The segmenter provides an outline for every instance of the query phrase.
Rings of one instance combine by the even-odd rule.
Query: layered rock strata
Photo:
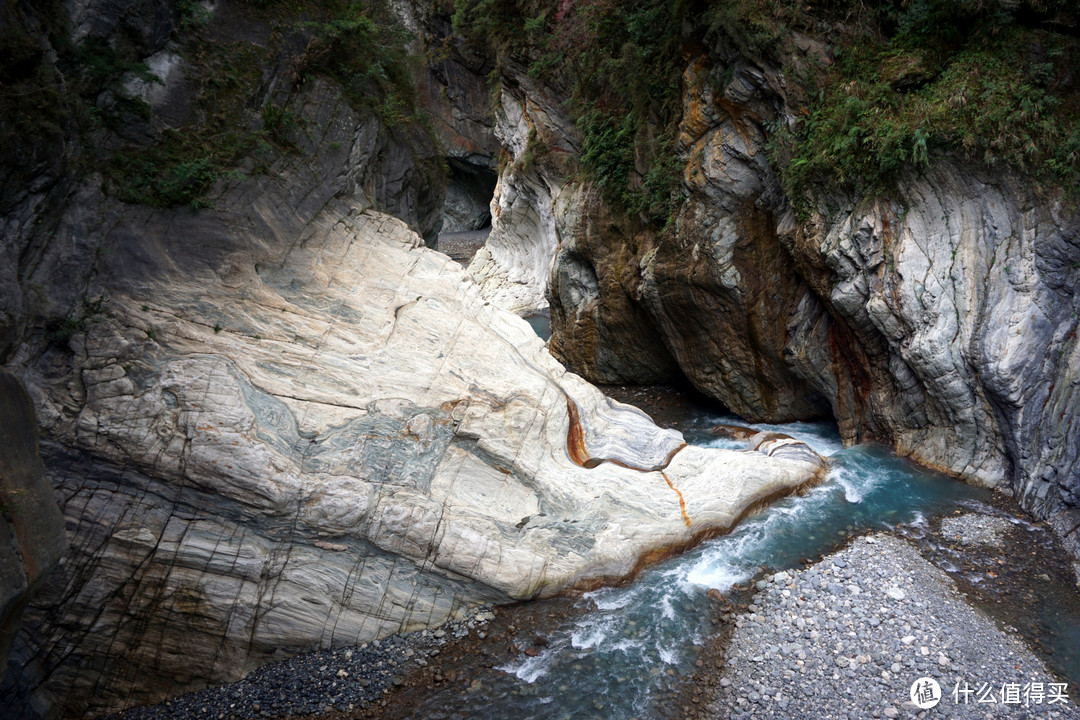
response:
[[[553,360],[527,324],[489,304],[458,264],[422,246],[438,228],[443,189],[424,168],[434,163],[432,143],[350,104],[336,82],[326,76],[292,77],[285,63],[269,68],[243,107],[287,110],[287,149],[220,177],[201,199],[202,210],[125,205],[103,193],[102,180],[49,165],[21,195],[4,198],[8,278],[0,304],[3,358],[28,386],[41,422],[47,475],[59,497],[72,550],[29,607],[0,690],[0,714],[16,717],[90,716],[238,677],[264,662],[303,651],[367,641],[397,631],[440,623],[470,604],[537,597],[632,574],[639,564],[730,526],[750,505],[811,480],[820,470],[820,458],[694,450],[632,408],[615,404]],[[149,67],[160,70],[162,82],[128,88],[144,94],[152,116],[140,130],[153,134],[191,119],[194,68],[176,39],[176,16],[142,4],[108,5],[111,20],[99,28],[90,5],[75,26],[101,40],[133,23],[144,31]],[[204,32],[218,41],[258,48],[281,39],[237,4],[212,5]],[[473,148],[458,146],[450,156],[482,168],[492,158],[481,136]],[[444,139],[485,125],[480,114],[467,111],[440,131]],[[430,76],[450,88],[462,68],[448,63]],[[476,107],[475,82],[463,97],[443,99]]]
[[[364,642],[398,631],[441,623],[467,604],[530,598],[628,575],[645,559],[728,527],[752,504],[811,480],[823,466],[814,454],[716,451],[685,447],[678,432],[656,428],[642,412],[611,401],[557,363],[525,322],[482,301],[479,290],[454,261],[430,250],[400,221],[338,201],[327,207],[291,242],[222,246],[213,262],[198,262],[175,274],[165,268],[198,248],[175,246],[152,257],[156,272],[131,275],[109,288],[104,312],[69,341],[22,366],[50,441],[45,456],[70,526],[73,553],[32,613],[34,625],[17,657],[27,704],[58,700],[68,716],[152,701],[211,682],[235,679],[265,661],[306,650]]]
[[[522,87],[502,89],[494,132],[511,161],[501,171],[491,204],[492,229],[484,248],[477,252],[469,267],[471,273],[479,283],[486,298],[511,312],[527,314],[547,306],[546,287],[553,254],[558,243],[555,214],[563,184],[549,182],[548,175],[537,165],[540,158],[574,157],[577,151],[573,129],[558,110],[558,100],[527,78],[521,78]]]
[[[654,237],[636,238],[631,220],[607,207],[593,183],[581,178],[577,158],[580,142],[577,130],[554,95],[526,75],[524,69],[511,63],[512,72],[501,85],[495,133],[502,143],[505,161],[492,202],[492,229],[485,246],[476,255],[468,268],[487,300],[523,316],[549,306],[553,326],[558,328],[549,345],[553,353],[571,368],[601,383],[656,383],[682,377],[653,322],[634,297],[641,279],[637,257]]]
[[[1080,445],[1080,361],[1076,342],[1080,300],[1080,217],[1073,202],[1051,192],[1038,192],[1013,173],[946,156],[934,157],[928,171],[903,175],[893,191],[877,197],[853,197],[822,187],[819,206],[796,214],[766,151],[772,128],[792,125],[801,105],[796,89],[777,67],[720,42],[716,51],[691,59],[683,78],[684,96],[678,143],[684,161],[682,201],[664,232],[652,231],[616,214],[589,183],[550,163],[540,163],[531,187],[545,187],[544,195],[516,213],[555,228],[556,247],[525,265],[537,268],[551,262],[546,291],[552,307],[552,351],[588,378],[604,382],[644,382],[680,373],[701,391],[749,420],[782,421],[833,416],[846,442],[881,441],[921,463],[965,479],[1015,493],[1026,509],[1055,523],[1074,552],[1080,552]],[[829,62],[824,47],[798,36],[784,65]],[[517,158],[532,126],[508,121],[515,115],[504,105],[501,139]],[[517,94],[520,108],[544,108],[510,65],[503,96]],[[504,256],[525,255],[549,246],[532,233],[522,237],[505,236]],[[547,143],[572,148],[573,129]],[[507,168],[501,181],[515,183],[521,173]],[[496,292],[491,300],[519,309]],[[545,123],[557,131],[568,123]]]

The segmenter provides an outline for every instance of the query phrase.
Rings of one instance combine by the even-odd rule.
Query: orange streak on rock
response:
[[[589,467],[590,458],[585,446],[584,437],[576,404],[567,396],[567,404],[569,424],[567,434],[567,450],[571,460],[580,467]]]
[[[660,471],[668,485],[677,495],[684,524],[690,528],[691,521],[686,511],[685,502],[681,493],[673,484],[663,470],[672,460],[677,453],[687,446],[685,442],[672,450],[665,459],[664,464],[659,467],[651,468],[643,468],[630,465],[620,460],[607,458],[601,459],[590,457],[585,445],[584,436],[576,403],[567,395],[568,424],[567,437],[567,452],[572,462],[581,467],[591,469],[606,461],[631,470],[645,473],[649,472]]]
[[[689,528],[691,525],[691,521],[687,513],[684,499],[682,494],[673,484],[666,474],[661,471],[662,476],[668,485],[677,495],[684,524]]]

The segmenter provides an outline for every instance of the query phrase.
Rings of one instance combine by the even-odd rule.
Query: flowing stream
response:
[[[671,696],[679,677],[689,675],[707,637],[713,632],[706,593],[711,587],[727,593],[738,583],[746,583],[765,567],[775,570],[799,567],[800,561],[830,552],[852,535],[872,529],[890,529],[918,538],[930,519],[960,509],[1000,514],[990,505],[991,493],[926,471],[875,445],[844,449],[834,426],[822,423],[751,426],[779,431],[799,438],[830,458],[831,468],[825,481],[802,495],[787,497],[742,522],[734,531],[646,570],[632,584],[588,593],[578,603],[582,610],[547,633],[547,645],[532,657],[519,656],[496,667],[503,671],[484,681],[483,691],[456,695],[438,693],[421,702],[414,717],[439,719],[483,717],[488,720],[596,718],[606,720],[656,717],[663,698]],[[1058,627],[1059,662],[1072,663],[1071,682],[1080,678],[1077,637],[1078,619],[1050,609],[1049,614]],[[689,442],[714,447],[744,448],[740,441],[718,439],[706,429],[717,423],[745,424],[736,418],[698,415],[680,427]]]

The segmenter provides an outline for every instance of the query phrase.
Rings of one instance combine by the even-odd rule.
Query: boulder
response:
[[[142,236],[127,236],[124,222],[114,229],[119,244],[150,242],[154,272],[132,268],[127,250],[112,255],[107,303],[85,329],[23,368],[48,436],[47,463],[73,531],[71,556],[57,580],[34,606],[21,671],[33,705],[59,704],[65,715],[100,713],[237,678],[262,663],[294,653],[371,641],[387,634],[439,624],[470,605],[542,597],[630,576],[644,563],[729,527],[749,506],[813,480],[823,468],[818,457],[687,448],[678,432],[657,428],[644,413],[609,399],[554,360],[525,321],[484,301],[481,290],[457,263],[430,249],[403,222],[340,200],[318,213],[293,242],[251,244],[247,234],[219,230],[200,244],[151,243],[156,233],[176,233],[179,225],[138,224]]]

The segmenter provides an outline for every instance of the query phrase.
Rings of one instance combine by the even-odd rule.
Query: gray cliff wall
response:
[[[492,233],[468,268],[488,300],[515,313],[528,314],[549,304],[554,333],[549,346],[553,354],[576,371],[599,383],[654,383],[679,379],[680,373],[653,321],[636,298],[641,280],[640,257],[656,244],[655,233],[638,233],[630,220],[604,203],[600,191],[580,174],[580,135],[555,95],[527,75],[524,68],[513,64],[500,88],[495,130],[506,158],[492,204]]]
[[[851,372],[850,390],[836,395],[834,410],[838,417],[854,415],[862,425],[881,428],[879,434],[902,452],[930,466],[973,481],[1012,491],[1025,509],[1052,521],[1075,555],[1078,548],[1076,530],[1080,522],[1080,443],[1080,360],[1076,339],[1080,310],[1080,215],[1060,199],[1036,195],[1022,178],[940,158],[922,177],[907,179],[887,202],[864,202],[825,218],[818,215],[783,238],[797,261],[809,269],[806,274],[832,316],[843,322],[869,384],[859,389]],[[793,338],[791,353],[801,360],[813,353],[809,333]],[[795,367],[819,388],[832,381],[803,361]]]
[[[300,19],[267,19],[239,0],[222,0],[199,7],[194,18],[182,17],[178,4],[154,0],[96,0],[68,3],[49,0],[36,7],[20,6],[0,18],[5,33],[34,49],[23,64],[30,75],[16,79],[34,85],[42,106],[5,106],[28,125],[8,124],[0,176],[0,358],[11,359],[21,342],[41,336],[43,327],[67,333],[87,316],[99,260],[112,249],[99,243],[108,227],[129,211],[145,214],[145,206],[115,203],[117,175],[147,172],[138,162],[125,171],[100,172],[118,157],[140,157],[139,152],[158,143],[179,145],[183,135],[210,121],[209,113],[235,110],[237,127],[226,128],[252,147],[252,154],[220,173],[195,203],[234,213],[264,203],[269,224],[295,230],[332,197],[361,194],[368,205],[401,218],[433,246],[441,218],[445,189],[436,169],[440,161],[434,141],[414,123],[398,122],[391,127],[324,73],[300,72],[306,52],[319,47]],[[207,147],[187,150],[194,165],[219,151],[211,137]],[[117,71],[134,54],[152,77]],[[78,74],[80,69],[98,62],[108,69],[107,82],[88,70],[93,82]],[[274,111],[283,119],[278,128],[267,128]],[[177,159],[150,155],[151,166]],[[218,86],[230,89],[223,100],[215,93]],[[149,246],[136,252],[151,256],[157,249]],[[183,183],[182,163],[173,182]],[[136,111],[115,110],[131,104]],[[212,64],[203,57],[217,53]]]
[[[531,185],[560,200],[516,210],[558,229],[545,290],[552,306],[552,351],[589,379],[606,382],[643,382],[671,376],[673,366],[701,391],[748,419],[778,421],[833,416],[846,442],[882,441],[917,461],[958,477],[1014,493],[1026,509],[1053,522],[1075,554],[1079,549],[1080,500],[1077,326],[1080,309],[1080,212],[1054,191],[1037,191],[1015,172],[943,155],[934,157],[928,172],[902,177],[895,190],[880,197],[847,197],[822,187],[819,206],[803,218],[796,215],[766,154],[770,126],[792,122],[800,101],[777,68],[734,49],[697,57],[686,67],[679,147],[684,156],[683,201],[665,232],[650,231],[618,217],[594,189],[572,172],[572,161],[535,164]],[[808,38],[797,38],[786,65],[818,61],[824,51]],[[543,109],[510,67],[503,93],[520,96],[519,106]],[[519,124],[503,143],[518,158],[526,130]],[[522,182],[512,165],[503,171],[502,183]],[[528,246],[501,250],[506,257],[531,251]],[[565,146],[574,129],[550,143]]]

